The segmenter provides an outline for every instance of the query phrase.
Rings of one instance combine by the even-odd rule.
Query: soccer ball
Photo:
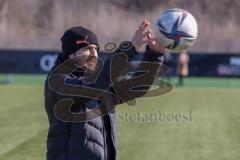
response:
[[[179,52],[183,51],[187,49],[193,44],[197,37],[198,31],[198,26],[196,21],[192,14],[187,11],[182,9],[175,8],[173,9],[167,10],[161,14],[157,20],[156,25],[157,30],[156,35],[161,45],[174,52]]]

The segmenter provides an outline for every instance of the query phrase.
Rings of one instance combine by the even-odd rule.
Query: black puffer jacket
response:
[[[115,113],[114,109],[110,112],[104,116],[100,116],[96,118],[88,120],[84,122],[68,121],[63,121],[58,118],[55,113],[54,106],[60,101],[69,97],[74,98],[75,102],[71,108],[71,113],[85,112],[90,110],[98,106],[100,102],[98,100],[90,99],[85,97],[73,96],[69,96],[69,94],[61,93],[55,90],[51,87],[47,78],[45,85],[45,105],[46,111],[48,115],[50,125],[48,134],[47,143],[47,160],[116,160],[118,152],[116,138]],[[104,65],[103,69],[100,74],[98,79],[95,84],[86,83],[80,78],[81,74],[75,74],[63,75],[59,74],[58,79],[62,79],[64,82],[64,84],[56,84],[58,90],[64,85],[85,86],[89,87],[93,87],[110,92],[115,94],[114,90],[111,86],[110,76],[109,78],[110,71],[108,66],[110,61],[113,54],[109,55],[104,58],[106,63]],[[149,47],[144,55],[144,61],[158,61],[162,62],[163,54],[156,54],[150,52]],[[111,98],[111,97],[103,95],[104,103],[105,107],[111,107],[117,104]],[[134,48],[124,52],[126,52],[130,59],[136,54]],[[71,114],[70,119],[74,119],[75,114]],[[98,55],[101,57],[101,54]]]

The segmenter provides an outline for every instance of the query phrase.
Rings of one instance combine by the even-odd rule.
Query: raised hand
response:
[[[150,49],[156,52],[161,52],[161,53],[165,51],[165,48],[161,46],[159,42],[156,37],[152,38],[151,31],[150,29],[146,29],[149,27],[150,23],[146,20],[144,20],[139,26],[136,31],[132,39],[132,43],[135,48],[136,51],[139,52],[142,46],[147,43],[149,45]]]
[[[164,53],[165,51],[165,47],[162,46],[159,42],[158,38],[156,37],[152,38],[151,34],[151,30],[150,29],[147,33],[146,31],[147,37],[147,42],[149,46],[149,48],[155,52]]]
[[[137,29],[132,39],[132,43],[135,48],[135,49],[138,53],[140,49],[146,42],[147,44],[146,36],[147,38],[147,31],[145,31],[146,29],[150,24],[147,20],[146,20],[142,21],[142,22]]]

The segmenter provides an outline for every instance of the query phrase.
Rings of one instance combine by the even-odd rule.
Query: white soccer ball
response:
[[[198,31],[198,27],[197,22],[192,14],[187,11],[182,9],[175,8],[173,9],[167,10],[161,14],[157,20],[156,25],[157,30],[156,35],[159,40],[161,45],[174,52],[179,52],[183,51],[187,49],[193,44],[197,37]]]

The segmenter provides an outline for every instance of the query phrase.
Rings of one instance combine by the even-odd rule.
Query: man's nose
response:
[[[96,49],[92,49],[91,51],[91,55],[97,57],[97,53]]]

